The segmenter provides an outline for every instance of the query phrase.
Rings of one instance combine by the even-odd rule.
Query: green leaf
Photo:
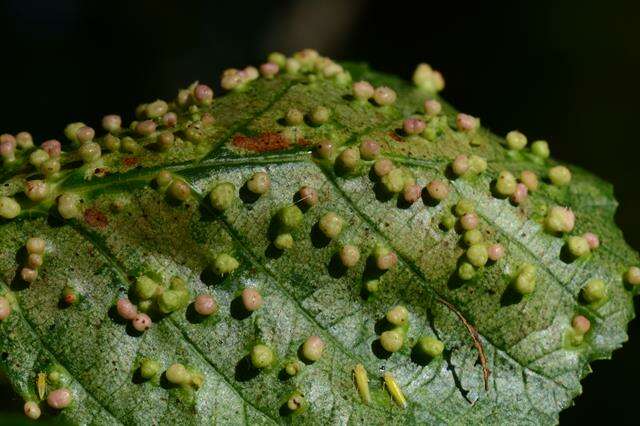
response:
[[[65,383],[48,382],[46,393],[64,385],[72,391],[72,405],[59,411],[42,408],[43,415],[76,424],[261,424],[284,423],[333,424],[557,423],[559,414],[581,391],[580,380],[590,372],[589,362],[608,357],[627,339],[626,324],[634,317],[633,288],[624,282],[624,273],[640,259],[625,243],[612,218],[617,206],[611,186],[577,167],[569,166],[573,176],[569,186],[555,187],[543,179],[556,161],[537,158],[530,150],[508,151],[502,140],[483,129],[470,133],[456,131],[456,111],[443,102],[443,115],[435,119],[424,116],[423,102],[435,94],[359,64],[343,64],[353,79],[391,87],[399,94],[395,105],[382,107],[352,99],[350,84],[312,71],[258,79],[215,99],[210,106],[169,106],[180,116],[175,128],[157,127],[174,133],[177,141],[167,152],[154,149],[155,135],[139,137],[126,128],[119,136],[131,135],[142,148],[136,152],[108,151],[102,136],[103,156],[95,163],[82,164],[72,142],[63,146],[62,171],[49,179],[52,197],[36,203],[21,195],[27,182],[40,174],[27,161],[32,149],[18,150],[16,159],[0,168],[0,196],[13,196],[22,207],[19,217],[0,221],[0,294],[11,303],[12,313],[0,323],[0,368],[19,396],[38,402],[37,376],[57,368]],[[338,152],[370,139],[380,142],[382,154],[422,187],[434,179],[449,180],[451,194],[439,204],[423,198],[410,205],[383,191],[372,170],[373,161],[360,160],[355,170],[347,172],[331,160],[319,160],[311,153],[314,144],[329,139]],[[220,309],[208,318],[197,315],[192,304],[181,303],[185,288],[173,282],[171,305],[163,298],[165,314],[153,313],[153,327],[139,334],[117,314],[116,304],[143,275],[168,291],[172,277],[183,278],[191,301],[199,294],[212,294]],[[439,221],[462,198],[473,201],[485,242],[503,244],[507,256],[477,269],[472,280],[462,281],[456,272],[466,253],[459,228],[443,230]],[[567,257],[564,238],[544,231],[545,212],[554,205],[571,207],[577,219],[571,235],[598,234],[602,246],[575,260]],[[317,189],[319,204],[304,210],[302,224],[290,230],[294,247],[280,252],[272,243],[282,228],[278,211],[301,201],[295,197],[302,185]],[[493,182],[503,169],[518,176],[523,169],[537,172],[541,187],[518,206],[493,194]],[[145,357],[159,362],[162,372],[177,362],[204,378],[202,385],[173,386],[162,373],[146,381],[138,371]],[[398,329],[404,337],[402,349],[392,354],[381,349],[380,334],[390,328],[385,313],[398,304],[408,308],[408,323]],[[45,239],[47,249],[36,280],[30,286],[19,278],[28,257],[24,246],[29,236]],[[479,155],[488,161],[487,171],[454,179],[447,168],[458,154]],[[284,117],[291,107],[308,114],[317,106],[326,106],[332,113],[324,125],[287,126]],[[239,194],[226,210],[214,210],[208,196],[214,185],[230,181]],[[513,282],[524,263],[536,267],[536,290],[525,297],[514,295]],[[183,203],[154,180],[162,169],[189,186],[191,193]],[[606,282],[607,299],[587,305],[579,294],[583,286],[594,277]],[[258,370],[251,368],[248,355],[255,344],[265,344],[276,356],[274,365]],[[64,193],[78,196],[80,216],[62,220],[54,197]],[[328,239],[317,229],[318,220],[332,211],[345,221],[337,238]],[[267,171],[271,184],[268,193],[257,196],[246,189],[245,182],[257,171]],[[314,334],[327,345],[318,362],[303,359],[301,345]],[[411,115],[426,120],[430,137],[403,134],[402,121]],[[263,306],[253,313],[242,311],[241,291],[250,286],[259,290]],[[418,339],[427,336],[444,342],[444,353],[429,359],[419,352]],[[386,271],[375,270],[373,255],[382,247],[397,254],[397,264]],[[361,258],[353,268],[342,268],[337,252],[346,244],[358,247]],[[354,381],[354,368],[361,363],[367,373],[371,401],[363,401]],[[579,314],[589,318],[592,327],[580,342],[572,338],[571,320]],[[231,273],[216,274],[211,266],[219,254],[228,254],[240,263]],[[286,400],[298,393],[305,399],[301,409],[290,413]],[[67,286],[75,291],[76,303],[66,304],[60,297]],[[296,376],[286,375],[285,366],[296,359],[302,368]],[[392,385],[383,380],[392,376],[407,402],[405,408]],[[378,278],[378,292],[366,292],[367,280]],[[200,120],[209,112],[216,121],[207,127]],[[203,136],[195,139],[188,129],[195,123]]]

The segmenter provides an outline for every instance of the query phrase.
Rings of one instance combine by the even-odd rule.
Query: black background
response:
[[[640,2],[616,0],[602,1],[544,0],[521,2],[399,1],[317,0],[280,2],[222,1],[197,2],[148,0],[113,1],[45,0],[40,1],[4,0],[0,12],[0,132],[31,131],[38,142],[60,135],[67,122],[83,121],[96,127],[102,114],[118,112],[131,119],[133,108],[142,101],[173,97],[179,88],[196,79],[216,86],[223,68],[262,63],[268,52],[278,50],[288,53],[309,46],[332,58],[367,61],[375,68],[409,78],[415,64],[425,60],[443,72],[447,83],[443,96],[461,110],[481,116],[482,123],[501,135],[516,127],[534,139],[549,139],[554,157],[585,167],[614,184],[620,206],[616,219],[633,248],[640,249],[640,177],[638,141],[640,85]],[[583,381],[585,393],[559,419],[566,424],[587,424],[603,417],[612,423],[637,424],[637,383],[640,378],[640,332],[637,319],[630,324],[630,343],[614,354],[613,360],[594,363],[595,373]]]

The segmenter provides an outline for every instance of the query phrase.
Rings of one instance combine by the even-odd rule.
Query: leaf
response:
[[[633,290],[622,281],[624,272],[639,261],[612,221],[616,205],[610,185],[573,166],[571,185],[559,188],[545,182],[518,206],[492,195],[491,187],[499,172],[532,170],[542,178],[556,162],[535,157],[529,150],[508,151],[499,138],[482,129],[472,135],[455,130],[456,110],[443,103],[445,113],[434,141],[401,133],[403,118],[423,115],[423,102],[433,94],[358,64],[344,64],[354,79],[394,88],[399,98],[390,108],[352,100],[350,85],[309,73],[259,79],[214,100],[213,105],[178,109],[177,142],[166,152],[150,149],[154,137],[135,137],[145,148],[138,152],[105,152],[99,162],[80,165],[72,143],[65,145],[54,194],[75,193],[81,200],[81,217],[63,220],[52,198],[36,204],[19,195],[27,180],[38,177],[23,154],[3,167],[0,195],[15,196],[23,208],[18,218],[0,222],[0,293],[12,304],[13,313],[0,324],[0,367],[21,398],[38,401],[37,375],[57,367],[68,379],[74,402],[59,412],[43,410],[46,415],[77,424],[255,424],[292,423],[326,424],[465,423],[557,423],[559,414],[581,391],[580,380],[590,372],[590,361],[607,357],[626,340],[626,325],[634,317]],[[343,173],[334,163],[313,157],[311,146],[327,138],[341,150],[369,138],[380,142],[383,154],[423,186],[434,179],[446,179],[451,160],[458,154],[476,154],[489,160],[487,172],[450,180],[452,194],[438,205],[420,200],[408,206],[381,193],[369,161],[361,160],[355,173]],[[150,330],[138,334],[116,314],[115,304],[143,274],[166,284],[175,276],[185,279],[191,299],[200,294],[212,294],[221,309],[209,318],[199,318],[190,306],[157,318]],[[478,269],[470,282],[457,279],[457,267],[466,254],[459,231],[439,228],[440,218],[462,197],[473,200],[486,241],[502,243],[507,257]],[[565,240],[543,230],[544,211],[552,205],[570,206],[576,214],[575,236],[590,231],[600,236],[601,247],[574,261],[563,257]],[[320,203],[304,212],[302,226],[292,231],[294,248],[280,253],[272,244],[279,209],[300,201],[294,196],[303,184],[316,188]],[[138,369],[144,357],[156,359],[165,370],[176,361],[205,376],[202,388],[171,386],[164,375],[141,381]],[[392,355],[381,350],[379,340],[386,312],[397,304],[408,308],[409,324],[402,349]],[[380,244],[398,254],[397,266],[380,274],[380,291],[370,295],[364,289],[374,248]],[[28,286],[19,278],[26,260],[25,241],[34,235],[46,240],[47,252],[37,280]],[[321,336],[327,347],[319,362],[303,364],[299,374],[290,378],[282,371],[287,362],[299,358],[301,344],[311,335]],[[283,118],[291,107],[307,113],[319,105],[331,109],[330,121],[320,125],[287,126]],[[512,299],[514,276],[523,263],[535,264],[538,279],[533,295]],[[207,195],[218,182],[231,182],[240,191],[230,208],[221,213],[212,208]],[[192,193],[184,203],[174,199],[154,180],[162,169],[187,182]],[[260,342],[275,352],[275,366],[258,372],[247,367],[247,354]],[[326,212],[335,212],[346,221],[341,234],[333,240],[320,238],[316,222]],[[583,285],[595,276],[606,281],[609,296],[601,303],[587,304],[579,297]],[[240,292],[248,286],[259,289],[265,306],[250,315],[238,310]],[[421,336],[432,336],[444,342],[444,354],[426,361],[414,346]],[[256,171],[267,171],[272,184],[267,194],[253,198],[243,185]],[[240,268],[222,277],[211,272],[212,260],[223,252],[239,260]],[[343,244],[357,245],[362,256],[355,268],[340,268],[336,255]],[[360,363],[366,369],[372,401],[363,403],[353,378],[354,367]],[[577,313],[586,316],[592,324],[582,343],[571,342],[571,320]],[[188,125],[199,122],[207,111],[216,119],[213,125],[201,128],[204,141],[189,140]],[[407,401],[404,409],[384,384],[383,373],[390,373]],[[298,391],[306,401],[300,412],[289,413],[285,402]],[[77,303],[68,306],[60,300],[65,286],[77,292]]]

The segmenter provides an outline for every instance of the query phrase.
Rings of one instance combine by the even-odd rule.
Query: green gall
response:
[[[458,275],[459,278],[464,281],[471,280],[475,275],[475,269],[472,264],[471,264],[467,262],[462,262],[459,266],[457,271]]]
[[[39,169],[44,162],[50,158],[49,154],[45,151],[42,149],[37,149],[31,153],[29,157],[29,161],[34,167]]]
[[[495,185],[495,189],[498,195],[506,197],[511,195],[516,191],[517,182],[514,176],[510,172],[506,171],[501,171],[498,176]]]
[[[150,299],[156,295],[159,286],[154,280],[144,275],[137,278],[134,288],[135,294],[139,300],[146,300]]]
[[[129,136],[127,136],[121,139],[121,146],[124,151],[130,153],[136,153],[140,151],[140,146],[136,141],[136,140]]]
[[[39,406],[36,402],[32,401],[28,401],[24,403],[23,410],[26,417],[33,420],[37,420],[41,415],[41,410]]]
[[[183,364],[178,363],[174,363],[166,370],[165,375],[168,382],[172,384],[182,386],[186,386],[191,383],[192,375]]]
[[[404,338],[401,332],[397,330],[389,330],[383,332],[380,336],[380,343],[383,349],[388,352],[393,353],[398,351],[403,347]]]
[[[110,134],[109,134],[105,136],[104,137],[102,141],[106,149],[107,149],[112,152],[118,152],[120,149],[121,143],[119,138]]]
[[[625,278],[627,282],[628,283],[633,286],[635,286],[640,285],[640,268],[636,266],[631,266],[627,271],[625,274]]]
[[[533,265],[529,264],[524,264],[520,269],[514,283],[514,288],[516,292],[522,295],[526,295],[531,294],[535,290],[536,284],[536,269]]]
[[[291,395],[287,401],[287,407],[290,412],[296,412],[300,411],[304,408],[305,400],[303,396],[300,393],[296,392],[292,396]]]
[[[383,86],[375,89],[374,91],[373,98],[376,104],[380,106],[388,106],[394,104],[397,98],[396,92],[392,89],[388,87]]]
[[[154,301],[152,300],[142,300],[144,301],[139,301],[137,305],[137,309],[139,312],[146,313],[150,312],[153,307],[154,309]]]
[[[271,182],[269,176],[266,172],[261,171],[253,174],[246,184],[249,191],[255,194],[260,195],[264,194],[270,190]]]
[[[444,200],[448,195],[450,190],[447,182],[440,180],[434,180],[425,185],[430,198],[438,202]]]
[[[40,168],[41,173],[45,175],[45,177],[52,177],[56,175],[60,171],[61,165],[59,160],[54,158],[50,158],[41,163]]]
[[[347,148],[340,153],[337,158],[336,161],[338,167],[345,171],[351,171],[355,170],[360,160],[360,156],[358,150],[354,148]]]
[[[325,123],[329,120],[330,113],[329,109],[323,106],[317,106],[311,113],[309,118],[312,124],[317,125],[321,125]]]
[[[267,346],[263,344],[257,344],[251,349],[250,356],[251,363],[254,368],[261,369],[267,368],[271,366],[275,361],[275,356],[272,350]]]
[[[433,70],[431,66],[425,63],[420,63],[414,71],[412,78],[414,84],[419,87],[430,92],[439,92],[445,87],[444,79],[441,73],[437,70]]]
[[[396,253],[392,251],[388,248],[382,245],[377,245],[374,249],[372,255],[375,261],[376,266],[380,271],[385,271],[393,267],[397,264],[397,257]]]
[[[278,220],[281,227],[284,231],[288,231],[293,230],[299,227],[302,223],[304,216],[301,210],[295,205],[289,205],[279,210],[278,215]]]
[[[191,195],[191,189],[189,185],[184,181],[180,179],[174,179],[172,183],[168,186],[168,194],[174,199],[180,201],[185,201],[189,199]]]
[[[341,232],[343,227],[344,221],[340,216],[333,212],[328,212],[320,218],[318,225],[320,230],[327,238],[332,239],[336,238]]]
[[[278,235],[277,235],[273,242],[274,245],[277,249],[282,250],[287,250],[292,248],[294,244],[293,236],[289,233],[283,233]]]
[[[405,306],[398,305],[387,311],[386,316],[386,320],[391,324],[397,326],[402,326],[408,323],[409,317],[409,313]]]
[[[567,247],[571,255],[575,257],[579,257],[587,255],[590,251],[590,247],[588,242],[585,237],[579,236],[572,236],[567,239]]]
[[[235,187],[232,183],[228,182],[223,182],[215,185],[209,195],[210,202],[213,208],[218,211],[223,211],[228,209],[232,204],[236,197],[236,191]]]
[[[268,55],[267,61],[275,64],[282,68],[283,67],[285,66],[286,60],[287,59],[285,55],[279,52],[273,52]]]
[[[545,225],[548,230],[554,233],[567,233],[572,231],[575,225],[575,215],[570,209],[558,206],[552,206],[549,210],[545,219]]]
[[[370,139],[367,139],[362,141],[359,147],[360,155],[364,160],[373,160],[379,155],[380,149],[380,145],[376,142]]]
[[[164,171],[160,171],[156,177],[156,182],[159,187],[165,187],[169,185],[173,180],[173,176],[169,171],[163,170]]]
[[[424,355],[431,359],[435,358],[439,356],[443,353],[444,349],[444,345],[441,341],[434,337],[428,336],[423,336],[418,340],[417,345],[419,351]]]
[[[296,126],[302,124],[304,120],[304,116],[302,112],[297,109],[293,108],[292,108],[287,111],[287,112],[285,116],[285,120],[288,125],[292,126]]]
[[[212,266],[213,271],[217,274],[221,276],[229,274],[235,271],[239,266],[239,262],[235,258],[230,255],[225,253],[221,253],[216,256],[213,261]]]
[[[344,245],[339,252],[339,257],[341,262],[344,267],[349,268],[356,266],[360,258],[360,252],[357,246],[350,245]]]
[[[486,246],[483,244],[474,244],[469,247],[467,251],[466,256],[469,261],[473,266],[478,267],[484,266],[488,260],[488,254]]]
[[[78,301],[78,294],[76,290],[72,287],[66,285],[63,289],[61,298],[64,303],[68,306],[76,304]]]
[[[57,200],[57,208],[58,212],[62,218],[67,219],[72,219],[77,218],[81,215],[80,200],[78,196],[74,194],[70,193],[66,193],[59,196]]]
[[[555,166],[549,169],[548,174],[549,179],[553,185],[558,186],[565,186],[569,184],[571,180],[572,176],[571,172],[567,167],[563,166]]]
[[[322,356],[324,352],[326,344],[319,336],[313,335],[306,339],[302,346],[301,351],[302,356],[309,362],[315,362],[319,360]]]
[[[42,180],[31,180],[26,183],[25,190],[25,194],[31,201],[36,202],[40,202],[44,200],[50,195],[49,186],[46,181]]]
[[[471,155],[468,160],[469,167],[468,168],[468,172],[475,174],[479,174],[484,173],[487,169],[488,165],[486,159],[482,157],[475,155]]]
[[[12,309],[10,304],[8,300],[4,297],[0,296],[0,321],[2,321],[6,319],[10,316]]]
[[[592,279],[584,286],[581,292],[582,297],[586,303],[595,303],[600,301],[606,298],[607,294],[607,290],[606,285],[604,281],[600,279]]]
[[[149,358],[145,358],[141,361],[140,368],[140,373],[141,377],[148,380],[153,378],[161,371],[161,366],[159,362],[155,360]]]
[[[158,135],[156,143],[158,148],[162,151],[166,151],[170,149],[174,144],[175,138],[174,134],[169,131],[164,131]]]
[[[533,142],[531,146],[531,150],[532,154],[540,158],[545,159],[549,157],[550,155],[550,150],[547,141],[542,140],[538,140]]]
[[[475,204],[472,200],[464,198],[458,201],[454,209],[456,216],[460,217],[466,214],[474,213],[475,211]]]
[[[381,182],[385,190],[389,193],[393,194],[400,193],[404,188],[405,182],[405,178],[402,169],[398,168],[394,168],[381,178]]]
[[[520,150],[524,148],[527,144],[527,138],[524,134],[516,130],[508,132],[505,139],[508,148],[512,150]]]
[[[67,138],[68,139],[72,142],[78,142],[77,135],[78,130],[82,128],[82,127],[86,127],[84,123],[78,122],[74,122],[76,123],[71,123],[64,128],[64,133]]]
[[[292,377],[295,376],[300,373],[300,372],[302,368],[300,363],[299,362],[294,360],[289,362],[285,364],[284,370],[288,376]]]
[[[245,288],[241,294],[241,298],[243,306],[248,312],[253,312],[261,308],[263,301],[262,297],[258,290],[254,288]]]
[[[163,314],[168,314],[177,310],[181,309],[184,305],[185,299],[188,299],[188,292],[186,298],[183,291],[167,290],[158,295],[156,300],[158,307],[159,311]]]
[[[375,89],[369,82],[365,81],[358,81],[353,84],[352,89],[354,98],[361,101],[367,101],[373,97]]]
[[[572,320],[572,328],[575,333],[579,335],[584,335],[589,331],[591,326],[591,322],[585,316],[581,315],[576,315]]]
[[[379,280],[373,279],[369,280],[367,280],[364,284],[364,288],[367,292],[371,294],[376,293],[379,289]]]
[[[72,395],[71,391],[67,388],[63,387],[50,392],[47,398],[47,402],[50,407],[57,410],[61,410],[67,407],[71,404],[72,400]]]
[[[441,227],[445,230],[450,230],[454,228],[456,223],[456,217],[452,214],[450,213],[446,213],[441,217],[440,222]]]
[[[395,167],[392,161],[388,159],[384,158],[383,159],[379,159],[375,161],[373,168],[375,174],[380,178],[385,176],[389,174]]]
[[[19,215],[21,211],[20,205],[15,199],[8,197],[4,196],[0,196],[0,217],[6,219],[13,219]]]
[[[462,176],[468,171],[470,167],[469,160],[467,156],[462,154],[455,157],[451,164],[451,169],[454,174],[458,176]]]
[[[33,139],[31,134],[25,131],[21,132],[20,132],[15,136],[16,142],[18,147],[23,150],[27,150],[33,148],[34,146]]]

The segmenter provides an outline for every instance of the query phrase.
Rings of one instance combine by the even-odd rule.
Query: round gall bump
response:
[[[501,196],[510,196],[516,192],[517,182],[514,176],[510,172],[502,170],[499,174],[496,181],[495,186],[496,192]]]
[[[397,263],[397,256],[394,252],[383,246],[379,245],[374,248],[373,255],[376,263],[376,267],[381,271],[385,271],[394,267]]]
[[[456,218],[450,213],[446,213],[441,217],[440,222],[440,227],[445,230],[450,230],[454,228],[456,223]]]
[[[78,122],[68,124],[65,128],[64,131],[65,136],[71,141],[74,142],[78,142],[77,137],[77,133],[80,128],[85,127],[86,127],[84,123]]]
[[[399,193],[404,190],[405,183],[404,174],[402,170],[398,168],[394,168],[387,174],[381,177],[381,183],[386,191],[391,194],[395,194]]]
[[[495,244],[490,245],[487,250],[488,257],[491,261],[495,262],[501,259],[505,255],[505,251],[504,247],[500,244],[499,243],[495,243]]]
[[[42,149],[37,149],[30,154],[29,159],[29,163],[33,165],[36,168],[40,168],[42,164],[43,163],[50,158],[49,154],[47,154],[47,152]]]
[[[416,118],[408,118],[403,121],[403,129],[406,134],[411,135],[416,135],[422,133],[425,129],[426,126],[424,121]]]
[[[232,183],[228,182],[223,182],[217,184],[212,190],[209,196],[210,201],[213,208],[218,211],[223,211],[229,208],[233,203],[236,197],[235,187]]]
[[[575,215],[570,209],[558,206],[552,206],[549,210],[545,219],[545,225],[548,230],[555,233],[567,233],[572,231],[575,225]]]
[[[456,203],[455,210],[455,214],[459,217],[461,217],[466,214],[475,212],[475,205],[473,201],[469,199],[464,198],[460,200]]]
[[[360,159],[359,151],[355,148],[348,148],[341,152],[337,159],[337,164],[343,169],[349,171],[353,171],[357,166]]]
[[[40,170],[46,177],[50,177],[56,175],[60,171],[61,165],[58,159],[50,158],[41,163]]]
[[[592,279],[584,287],[581,292],[582,298],[588,303],[595,303],[600,301],[604,299],[607,295],[607,290],[606,285],[604,281],[600,279]]]
[[[530,294],[535,290],[536,284],[536,268],[532,265],[526,264],[521,267],[519,272],[515,280],[514,284],[514,288],[516,292],[524,296]]]
[[[95,132],[93,128],[86,126],[82,126],[77,130],[75,134],[76,140],[82,144],[93,140],[95,136]]]
[[[401,326],[407,324],[409,320],[409,313],[405,306],[398,305],[389,310],[386,314],[386,320],[391,324],[397,326]]]
[[[94,142],[86,142],[79,148],[78,152],[80,156],[85,163],[89,163],[93,162],[97,160],[101,157],[101,148],[99,144]]]
[[[23,150],[30,149],[34,146],[33,141],[32,135],[29,133],[24,131],[19,133],[15,136],[17,146]]]
[[[102,126],[105,131],[112,133],[117,133],[121,129],[122,121],[121,117],[119,115],[111,114],[103,117],[102,122]]]
[[[70,405],[72,401],[72,396],[71,391],[67,388],[59,388],[49,393],[47,400],[48,405],[52,408],[58,410],[64,409]]]
[[[80,201],[77,195],[69,193],[58,196],[57,205],[58,212],[62,218],[67,219],[71,219],[79,217],[81,213],[80,206]]]
[[[527,138],[524,134],[516,130],[514,130],[509,132],[506,136],[506,143],[508,148],[512,150],[521,150],[526,146],[527,142]]]
[[[152,359],[148,358],[144,358],[140,365],[140,375],[145,379],[151,379],[157,375],[161,371],[161,367],[160,363]]]
[[[288,362],[285,366],[284,369],[287,374],[288,375],[292,377],[298,375],[301,370],[301,366],[299,362],[297,361],[290,361],[292,362]]]
[[[277,75],[279,71],[280,67],[276,63],[268,62],[261,65],[260,66],[259,70],[261,75],[266,78],[270,79]]]
[[[464,154],[460,154],[454,159],[451,165],[451,171],[458,176],[462,176],[468,171],[470,166],[468,157]]]
[[[221,276],[229,274],[235,271],[239,266],[239,262],[235,258],[230,255],[225,253],[222,253],[217,255],[213,261],[212,268],[215,273]]]
[[[636,266],[631,266],[627,271],[625,274],[625,278],[627,282],[628,283],[633,286],[635,286],[640,285],[640,268]]]
[[[477,227],[479,223],[479,219],[476,213],[468,213],[463,215],[460,219],[460,226],[465,230],[471,230],[477,228]]]
[[[9,197],[4,196],[0,196],[0,218],[9,219],[13,219],[19,215],[21,210],[20,204],[14,199]]]
[[[591,250],[594,250],[598,248],[600,244],[599,238],[596,234],[589,232],[588,232],[583,235],[583,237],[587,242]]]
[[[152,323],[151,319],[147,314],[143,313],[138,313],[134,319],[132,321],[132,325],[134,329],[140,332],[143,332],[147,330],[151,327]]]
[[[103,137],[103,143],[105,147],[106,148],[110,151],[112,152],[116,152],[120,150],[121,143],[119,138],[110,134],[108,134]]]
[[[432,359],[438,357],[443,353],[444,349],[444,345],[441,341],[434,337],[428,336],[424,336],[419,339],[417,344],[419,349],[422,354]]]
[[[373,160],[379,155],[380,151],[380,146],[377,142],[367,139],[362,141],[359,148],[360,152],[360,156],[365,160]]]
[[[373,98],[376,103],[381,106],[388,106],[394,104],[397,98],[396,92],[392,89],[388,87],[383,86],[375,89],[374,93]]]
[[[48,140],[44,142],[41,144],[41,148],[52,158],[56,158],[60,156],[61,152],[61,144],[58,140],[52,139],[53,140]]]
[[[168,188],[168,192],[171,197],[177,200],[181,201],[185,201],[190,198],[191,193],[191,189],[187,183],[182,180],[177,179],[172,182]]]
[[[285,116],[285,120],[288,125],[292,126],[296,126],[302,124],[304,120],[304,116],[302,112],[299,110],[294,108],[290,108],[287,112]]]
[[[148,118],[155,118],[160,117],[166,113],[167,113],[169,108],[167,103],[162,100],[157,100],[148,104],[147,104],[145,109],[145,113]],[[213,96],[213,93],[210,94]]]
[[[253,174],[251,178],[247,182],[247,189],[251,192],[257,195],[262,195],[268,192],[271,186],[271,182],[268,174],[264,171],[260,171]]]
[[[196,102],[201,105],[209,105],[212,103],[214,95],[213,90],[208,86],[204,84],[198,84],[193,91],[193,95]],[[166,112],[164,110],[163,114]]]
[[[547,141],[542,140],[538,140],[534,142],[533,142],[531,146],[531,152],[536,156],[540,158],[545,159],[549,157],[550,155],[550,150]]]
[[[520,182],[524,184],[527,187],[528,191],[535,191],[538,189],[539,183],[537,175],[533,172],[529,170],[523,170],[520,175]]]
[[[241,298],[243,306],[248,312],[253,312],[261,308],[263,301],[262,297],[258,290],[254,288],[245,288],[241,294]]]
[[[322,216],[319,221],[319,228],[322,232],[327,238],[332,239],[336,238],[341,232],[343,227],[344,221],[340,216],[333,212],[329,212]]]
[[[469,247],[476,244],[480,244],[483,240],[483,237],[482,232],[477,229],[467,230],[463,235],[463,242]]]
[[[116,309],[120,317],[126,320],[131,321],[135,319],[138,313],[138,312],[136,307],[128,298],[124,297],[117,300]]]
[[[442,201],[448,196],[449,192],[449,186],[446,181],[438,180],[433,180],[427,184],[426,188],[429,195],[433,200],[438,201]]]
[[[353,84],[352,88],[353,92],[353,96],[357,99],[361,101],[368,101],[374,94],[374,88],[369,82],[365,81],[358,81]]]
[[[0,296],[0,321],[2,321],[6,319],[10,316],[12,309],[10,304],[8,300],[4,297]]]
[[[289,231],[298,228],[301,224],[303,220],[304,216],[302,212],[298,207],[294,205],[290,205],[283,208],[278,212],[278,219],[281,226],[285,231]]]
[[[548,176],[552,184],[556,186],[565,186],[569,184],[571,180],[572,176],[571,172],[567,167],[563,166],[556,166],[551,168],[550,168],[548,172]]]
[[[41,254],[38,254],[32,253],[28,255],[26,264],[28,268],[35,269],[37,269],[41,267],[43,263],[43,258]]]
[[[591,324],[589,319],[582,315],[576,315],[572,320],[572,327],[576,334],[583,335],[587,333],[590,330]]]
[[[167,127],[173,127],[177,124],[178,118],[176,113],[172,112],[168,112],[162,116],[162,124]]]
[[[203,294],[198,296],[197,296],[194,302],[194,308],[196,312],[200,315],[204,316],[208,316],[213,314],[217,312],[218,306],[214,298],[211,295]]]
[[[467,258],[472,265],[476,267],[480,267],[485,265],[488,260],[488,252],[486,246],[481,243],[479,244],[474,244],[469,247],[466,254]]]
[[[28,401],[24,403],[23,409],[24,413],[29,419],[36,420],[41,416],[41,410],[38,404],[34,401]]]
[[[15,156],[15,145],[9,142],[1,142],[0,145],[0,155],[4,160],[7,163],[15,161],[16,157]]]
[[[283,233],[278,235],[277,235],[273,242],[273,244],[277,249],[282,250],[287,250],[292,248],[294,244],[293,236],[289,233]]]
[[[293,58],[287,58],[286,62],[285,63],[285,69],[288,74],[297,74],[299,71],[302,65],[301,64],[297,59]]]
[[[173,133],[169,131],[165,131],[161,133],[160,133],[157,139],[157,143],[158,147],[161,151],[166,151],[172,148],[173,145],[175,140],[175,137]]]
[[[302,355],[307,361],[314,362],[318,361],[322,356],[326,345],[324,341],[318,336],[312,335],[303,343],[302,348]]]
[[[424,107],[425,113],[429,116],[436,116],[441,113],[442,109],[442,107],[441,103],[436,100],[431,99],[424,101]]]
[[[154,121],[150,120],[146,120],[139,122],[135,127],[135,129],[136,133],[142,136],[148,136],[153,134],[156,130],[156,124]]]
[[[4,133],[6,134],[4,134],[0,135],[0,144],[5,144],[5,143],[11,146],[15,149],[17,145],[17,143],[16,139],[13,135]]]
[[[42,239],[38,237],[32,237],[27,240],[25,246],[29,254],[36,254],[43,255],[45,251],[46,247],[46,242]]]
[[[528,189],[526,185],[522,183],[517,183],[515,191],[512,193],[510,198],[513,203],[518,204],[519,204],[525,201],[528,196]]]
[[[45,180],[31,180],[26,183],[25,194],[31,201],[36,202],[41,202],[49,196],[49,187]]]
[[[475,275],[475,268],[470,263],[466,262],[462,262],[458,268],[458,276],[461,280],[466,281],[471,280]]]
[[[299,199],[302,203],[308,207],[315,206],[318,202],[318,194],[315,189],[308,186],[302,186],[298,192]]]
[[[250,356],[251,363],[254,368],[261,369],[268,368],[273,364],[275,360],[275,356],[272,350],[267,346],[263,344],[257,344],[251,349]]]
[[[329,159],[333,156],[334,150],[334,146],[332,142],[326,140],[318,143],[315,147],[314,153],[316,157],[323,159]]]
[[[192,376],[190,372],[186,368],[183,364],[178,363],[174,363],[166,370],[165,375],[167,381],[175,385],[179,385],[184,386],[188,385],[191,381]]]
[[[351,268],[357,265],[360,258],[360,252],[357,246],[351,245],[345,245],[340,249],[339,253],[339,257],[343,265],[347,268]]]
[[[380,343],[384,350],[388,352],[393,353],[398,351],[402,348],[404,339],[402,333],[396,330],[389,330],[383,332],[380,336]]]
[[[287,401],[287,407],[289,411],[294,412],[299,411],[304,407],[305,401],[303,396],[296,392],[295,394],[290,397]]]
[[[419,200],[421,196],[422,192],[422,188],[417,184],[405,184],[403,191],[403,198],[406,203],[412,204]]]
[[[476,131],[479,126],[479,119],[468,114],[462,113],[458,113],[456,117],[456,125],[458,130],[464,132],[470,133]]]
[[[572,236],[567,239],[567,247],[571,255],[577,258],[583,256],[587,255],[590,251],[590,247],[588,241],[584,237],[578,236]]]
[[[392,161],[386,158],[382,158],[375,161],[373,168],[376,175],[381,178],[385,176],[391,172],[395,167]]]
[[[277,64],[279,67],[283,67],[285,64],[287,59],[285,55],[279,52],[271,52],[268,56],[267,61],[273,63]]]

